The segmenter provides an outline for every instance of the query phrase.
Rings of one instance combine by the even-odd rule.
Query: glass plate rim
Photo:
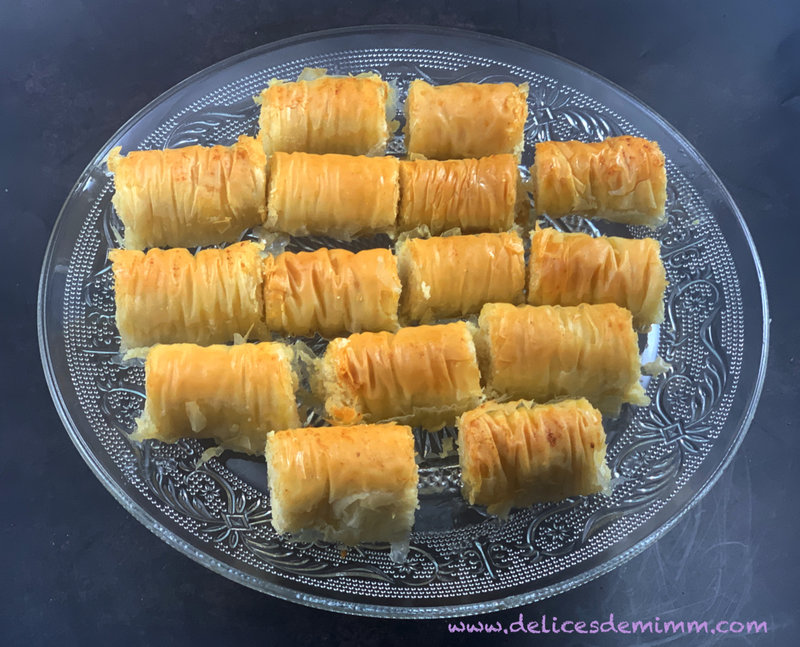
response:
[[[763,387],[769,352],[769,312],[766,284],[760,259],[750,232],[738,207],[719,177],[705,159],[675,127],[631,92],[590,69],[561,56],[519,41],[471,30],[409,24],[391,25],[352,26],[304,33],[257,46],[217,62],[196,72],[155,97],[127,120],[100,149],[80,174],[61,207],[48,240],[39,281],[37,303],[37,330],[41,362],[50,393],[60,418],[78,452],[101,483],[129,513],[164,542],[209,569],[245,586],[287,601],[296,602],[314,608],[354,615],[398,619],[432,619],[491,612],[517,607],[571,590],[616,568],[640,553],[668,532],[715,484],[738,450],[753,420]],[[56,383],[53,364],[47,344],[44,296],[51,278],[49,272],[56,240],[65,220],[65,210],[89,174],[116,141],[154,107],[206,75],[249,58],[305,42],[353,34],[373,34],[381,31],[400,32],[457,37],[524,50],[555,60],[615,90],[671,134],[704,168],[721,197],[734,214],[751,255],[761,298],[762,330],[761,354],[753,390],[733,440],[712,474],[674,514],[653,531],[614,557],[588,570],[572,576],[561,582],[492,600],[450,605],[436,605],[416,607],[345,601],[297,591],[280,584],[265,582],[237,570],[193,546],[166,528],[119,486],[92,452],[73,423]]]

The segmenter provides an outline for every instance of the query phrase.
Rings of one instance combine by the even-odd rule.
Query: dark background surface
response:
[[[709,494],[660,541],[620,568],[580,588],[527,607],[481,618],[509,622],[523,612],[528,620],[546,614],[564,619],[648,619],[767,620],[769,635],[715,638],[718,644],[795,645],[800,641],[797,549],[798,383],[798,288],[792,265],[797,262],[800,128],[800,7],[795,2],[496,2],[261,2],[141,2],[116,5],[96,0],[3,2],[0,12],[0,327],[2,337],[0,427],[0,645],[15,645],[394,644],[453,642],[491,644],[490,636],[449,636],[446,620],[406,622],[346,617],[282,602],[229,582],[169,548],[131,517],[98,482],[73,447],[51,403],[40,365],[35,330],[36,287],[47,238],[66,194],[94,153],[133,113],[174,84],[206,66],[251,47],[308,31],[361,24],[412,23],[466,28],[514,39],[548,50],[590,68],[634,93],[682,132],[718,173],[743,212],[762,259],[771,303],[771,352],[764,392],[750,431],[735,459]],[[635,645],[671,643],[672,637],[610,636],[585,640],[517,635],[503,638],[513,644]],[[678,644],[714,644],[710,637],[677,639]]]

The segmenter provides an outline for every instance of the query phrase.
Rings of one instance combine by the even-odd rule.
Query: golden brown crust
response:
[[[361,235],[390,232],[394,230],[399,198],[399,164],[397,158],[336,155],[314,155],[302,153],[279,153],[271,156],[267,224],[268,230],[285,232],[292,235],[324,235],[346,239]]]
[[[268,436],[266,452],[273,525],[278,533],[316,532],[322,539],[351,545],[366,541],[382,541],[399,542],[407,539],[413,523],[417,500],[418,473],[414,458],[414,441],[410,427],[388,424],[345,427],[302,428],[276,432]]]
[[[666,176],[664,156],[656,142],[629,136],[610,137],[599,143],[545,141],[537,143],[534,164],[531,170],[531,185],[534,196],[534,207],[537,215],[545,214],[556,218],[571,214],[599,217],[616,222],[654,226],[662,224],[665,218],[666,188]]]
[[[389,85],[375,73],[353,77],[321,76],[317,78],[292,82],[273,81],[260,95],[261,110],[259,120],[261,142],[267,155],[277,152],[337,153],[355,155],[383,155],[391,132],[386,117],[394,96]]]
[[[462,415],[458,422],[459,435],[458,442],[464,496],[471,504],[486,505],[490,513],[506,516],[511,507],[524,507],[536,503],[556,501],[572,496],[593,494],[605,490],[609,485],[610,473],[605,463],[606,443],[601,414],[584,399],[537,405],[525,400],[504,403],[490,402]]]
[[[400,203],[397,227],[399,231],[408,231],[425,225],[433,236],[454,228],[459,228],[462,233],[472,233],[506,231],[513,226],[518,202],[518,187],[520,180],[516,156],[508,154],[471,159],[439,161],[433,160],[404,160],[400,162]]]
[[[291,347],[276,343],[201,346],[190,344],[157,345],[148,352],[145,365],[147,398],[143,415],[137,422],[136,440],[154,438],[171,443],[183,437],[213,438],[224,447],[254,454],[263,453],[266,434],[270,431],[299,426],[299,420],[295,397],[297,378],[292,368],[293,354]]]
[[[120,332],[122,350],[162,343],[190,342],[203,345],[233,341],[236,334],[260,340],[267,335],[263,322],[261,260],[260,255],[261,247],[255,243],[241,242],[222,249],[207,249],[192,255],[188,250],[179,248],[164,250],[152,249],[147,252],[113,249],[109,253],[114,275],[117,325]]]
[[[428,323],[437,319],[458,317],[479,312],[484,304],[492,302],[520,303],[524,300],[525,267],[523,243],[518,233],[507,233],[411,239],[398,244],[397,253],[403,287],[401,302],[401,312],[408,321]]]
[[[244,230],[262,224],[266,214],[266,157],[260,145],[254,138],[243,136],[233,146],[190,146],[182,148],[131,152],[121,157],[119,147],[111,150],[108,159],[108,168],[114,173],[115,193],[112,200],[117,213],[125,226],[124,245],[128,250],[164,246],[188,247],[236,241]]]
[[[310,336],[317,333],[325,337],[364,331],[396,330],[398,326],[397,311],[401,288],[395,258],[389,250],[373,249],[355,253],[341,249],[323,249],[312,252],[286,253],[264,259],[264,298],[267,329],[285,334]]]
[[[422,155],[430,159],[478,158],[489,155],[508,153],[519,156],[523,147],[523,130],[527,115],[528,84],[516,85],[509,83],[458,83],[449,85],[433,86],[422,80],[413,80],[410,85],[406,105],[406,143],[408,153]]]
[[[637,336],[632,327],[632,318],[630,312],[614,304],[590,305],[583,304],[576,307],[544,306],[515,306],[507,304],[488,304],[482,309],[479,320],[483,375],[489,393],[544,402],[559,397],[585,397],[595,406],[607,413],[616,414],[622,403],[647,404],[649,400],[639,382],[640,368]]]
[[[467,324],[461,322],[445,325],[402,328],[396,333],[363,333],[333,340],[318,365],[312,386],[324,404],[327,419],[333,424],[348,424],[394,420],[405,424],[420,425],[433,430],[452,423],[456,415],[478,404],[482,399],[480,377],[471,330]]]
[[[667,284],[665,269],[660,257],[660,243],[652,238],[630,239],[615,237],[594,237],[581,233],[563,233],[551,228],[537,230],[531,233],[531,251],[529,265],[528,301],[532,305],[564,305],[614,303],[631,311],[633,315],[633,326],[640,330],[663,321],[664,309],[664,292]]]

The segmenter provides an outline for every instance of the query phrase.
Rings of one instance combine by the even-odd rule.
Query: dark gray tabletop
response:
[[[199,566],[160,541],[123,510],[92,474],[72,445],[52,405],[41,370],[36,339],[35,308],[39,271],[48,236],[66,194],[94,153],[138,109],[177,82],[216,61],[261,44],[308,31],[361,24],[412,23],[468,28],[517,40],[554,52],[592,69],[634,93],[682,132],[718,173],[743,212],[763,262],[771,306],[771,348],[766,384],[754,422],[734,461],[706,497],[654,546],[618,569],[575,590],[534,605],[479,618],[491,623],[556,617],[560,620],[647,620],[766,621],[767,635],[503,635],[511,644],[620,645],[655,644],[798,645],[798,577],[796,468],[800,451],[796,411],[800,397],[799,297],[793,264],[797,259],[800,182],[796,154],[800,147],[800,5],[793,2],[502,2],[431,0],[424,2],[252,2],[136,2],[119,6],[97,0],[3,3],[0,10],[0,328],[4,340],[0,376],[0,479],[1,541],[0,645],[326,644],[492,643],[493,635],[451,635],[447,621],[388,621],[342,616],[282,602],[239,586]]]

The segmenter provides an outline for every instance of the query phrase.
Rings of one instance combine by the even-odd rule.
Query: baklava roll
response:
[[[187,249],[175,248],[166,250],[152,249],[147,252],[115,249],[109,252],[113,272],[116,307],[116,322],[121,335],[121,351],[163,343],[190,342],[203,345],[233,341],[236,334],[257,339],[263,338],[267,335],[263,322],[261,245],[243,241],[223,249],[207,249],[192,255]]]
[[[401,289],[395,257],[387,249],[372,249],[355,253],[341,249],[323,249],[312,252],[286,253],[264,259],[264,299],[267,329],[285,334],[309,336],[318,333],[325,337],[364,331],[396,330],[398,326],[398,305]]]
[[[431,159],[476,158],[495,154],[508,153],[519,156],[523,149],[524,126],[527,116],[528,83],[524,83],[518,86],[512,83],[458,83],[449,85],[433,86],[422,80],[415,80],[410,83],[406,105],[406,147],[409,155],[421,155]]]
[[[259,122],[261,143],[267,155],[278,152],[337,153],[355,155],[383,155],[392,132],[388,119],[394,110],[395,92],[379,75],[372,73],[341,77],[325,75],[325,69],[305,69],[296,82],[273,81],[255,100],[261,104]]]
[[[667,182],[664,156],[657,143],[632,136],[609,137],[600,143],[545,141],[536,144],[534,164],[530,170],[535,213],[556,218],[572,214],[601,218],[620,223],[656,227],[665,221],[666,186]]]
[[[426,323],[437,319],[458,317],[479,312],[484,304],[494,302],[522,303],[524,299],[525,275],[524,247],[520,236],[513,232],[464,236],[435,237],[428,239],[409,239],[397,244],[397,256],[403,290],[401,301],[401,312],[405,320]]]
[[[660,243],[652,238],[632,239],[616,237],[595,237],[581,233],[562,233],[550,227],[531,232],[531,249],[529,265],[528,303],[532,305],[554,305],[571,306],[583,303],[595,304],[614,303],[631,311],[635,329],[645,330],[652,324],[662,322],[664,317],[664,293],[667,283],[665,269],[660,257]]]
[[[264,342],[256,344],[198,346],[190,344],[157,345],[150,350],[145,361],[145,378],[146,398],[144,412],[137,422],[134,440],[155,439],[171,443],[183,438],[214,438],[222,447],[253,454],[263,454],[267,432],[296,427],[300,425],[295,395],[299,381],[293,368],[294,350],[285,344]]]
[[[301,428],[270,433],[267,439],[266,456],[273,526],[278,533],[290,533],[308,538],[353,545],[363,542],[391,542],[397,544],[407,543],[418,503],[418,470],[415,462],[414,441],[410,427],[385,424],[344,427]]]
[[[483,398],[472,330],[465,322],[444,325],[402,328],[396,333],[362,333],[332,340],[323,358],[319,360],[312,378],[312,388],[324,405],[326,418],[333,424],[367,423],[395,420],[404,424],[421,425],[432,431],[453,423],[456,415],[479,404]]]
[[[268,197],[267,229],[295,235],[323,235],[345,239],[363,235],[391,232],[395,226],[399,196],[399,161],[393,157],[372,157],[329,154],[323,155],[277,152],[270,159],[270,175]]]
[[[523,192],[519,189],[520,179],[516,157],[506,154],[473,159],[439,161],[433,160],[404,160],[400,162],[400,201],[397,227],[399,231],[408,231],[425,225],[433,236],[450,229],[458,228],[465,234],[473,233],[505,231],[511,228],[520,205],[519,200]]]
[[[131,152],[124,156],[120,155],[120,146],[111,150],[107,161],[109,170],[114,173],[115,191],[112,202],[124,226],[124,248],[140,250],[151,247],[189,247],[236,241],[246,229],[262,224],[266,214],[266,157],[259,143],[254,138],[243,136],[232,146],[190,146],[182,148]]]
[[[631,312],[614,304],[588,305],[584,304],[574,307],[548,306],[515,306],[508,304],[488,304],[482,309],[479,319],[480,332],[477,338],[481,354],[483,376],[489,394],[531,399],[542,402],[561,397],[585,397],[603,412],[617,415],[622,403],[645,405],[650,402],[640,383],[640,360],[636,333],[633,329]]]
[[[537,503],[558,501],[572,496],[592,494],[606,490],[610,483],[610,471],[606,463],[606,440],[600,412],[584,398],[538,405],[526,400],[502,403],[489,402],[474,410],[464,413],[458,420],[458,449],[462,476],[462,494],[470,504],[487,506],[489,512],[505,518],[512,507],[525,507]]]

